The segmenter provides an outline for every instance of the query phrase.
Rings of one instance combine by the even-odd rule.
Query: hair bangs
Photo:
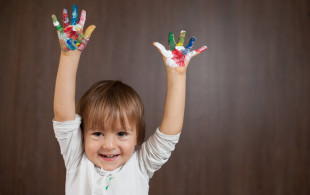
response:
[[[109,125],[112,129],[116,129],[120,128],[124,130],[136,129],[136,123],[137,117],[135,111],[136,110],[134,105],[128,102],[125,98],[119,97],[115,98],[115,94],[110,94],[103,98],[100,98],[97,102],[93,100],[92,104],[88,108],[86,113],[84,113],[84,120],[85,118],[84,128],[94,130],[104,130],[105,125]]]

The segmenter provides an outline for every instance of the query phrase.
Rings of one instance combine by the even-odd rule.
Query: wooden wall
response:
[[[60,52],[57,35],[51,20],[51,14],[56,14],[60,19],[63,8],[71,9],[73,3],[77,4],[79,11],[84,8],[87,12],[86,26],[94,23],[97,27],[89,43],[82,55],[77,77],[77,100],[96,81],[106,79],[120,79],[134,87],[141,96],[145,105],[145,115],[147,126],[147,135],[151,134],[160,123],[164,106],[166,82],[165,70],[160,55],[152,45],[153,40],[167,45],[168,31],[174,31],[176,36],[180,30],[187,30],[186,43],[193,34],[197,39],[194,48],[208,45],[208,51],[193,59],[188,70],[187,85],[187,100],[184,127],[180,141],[168,162],[154,176],[150,183],[150,194],[207,195],[310,195],[310,15],[310,2],[306,0],[216,0],[159,0],[155,1],[137,0],[56,1],[24,0],[1,1],[0,13],[1,19],[0,29],[1,34],[0,109],[0,194],[24,194],[28,195],[45,194],[64,194],[65,182],[65,168],[52,127],[53,112],[52,107],[55,81]]]

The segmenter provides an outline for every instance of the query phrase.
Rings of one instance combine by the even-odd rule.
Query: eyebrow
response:
[[[104,131],[104,129],[86,129],[93,132],[101,131]]]
[[[114,131],[118,131],[116,132],[123,131],[127,131],[132,132],[135,130],[131,128],[116,128],[112,130]],[[105,131],[105,129],[87,129],[93,132],[100,131]]]
[[[126,131],[127,133],[127,131],[131,132],[135,131],[131,128],[115,128],[114,132],[115,131]]]

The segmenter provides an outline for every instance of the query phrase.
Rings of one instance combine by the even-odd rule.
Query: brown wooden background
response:
[[[147,135],[151,134],[161,121],[165,97],[166,80],[164,67],[160,55],[152,45],[153,40],[167,45],[168,31],[174,31],[176,35],[182,29],[187,30],[186,43],[193,34],[197,37],[195,48],[205,45],[209,47],[208,51],[192,60],[188,72],[187,101],[184,128],[180,141],[168,163],[156,174],[150,183],[150,194],[207,195],[310,195],[310,4],[309,0],[165,0],[150,1],[142,0],[115,0],[75,1],[7,0],[0,3],[1,28],[0,113],[0,194],[64,194],[65,180],[65,167],[52,128],[53,113],[52,109],[54,86],[60,51],[56,33],[50,17],[53,12],[61,19],[62,7],[71,11],[72,4],[77,3],[79,10],[87,10],[86,26],[94,23],[97,27],[81,59],[77,82],[77,99],[93,82],[104,79],[120,79],[134,87],[141,96],[145,104],[147,128]]]

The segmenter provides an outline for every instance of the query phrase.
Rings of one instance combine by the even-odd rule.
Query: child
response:
[[[67,9],[63,11],[64,28],[60,26],[55,15],[51,15],[58,34],[61,48],[60,61],[56,81],[54,103],[54,114],[53,127],[65,162],[66,172],[66,194],[82,195],[99,194],[137,195],[148,194],[149,180],[153,175],[169,158],[179,138],[183,123],[185,103],[186,69],[191,58],[205,50],[206,46],[192,52],[190,50],[196,38],[191,38],[188,47],[183,47],[185,31],[181,31],[179,41],[176,46],[172,33],[169,34],[169,40],[170,50],[166,50],[162,44],[152,43],[162,55],[167,72],[167,95],[162,122],[155,132],[147,141],[143,142],[145,132],[142,101],[136,92],[129,86],[119,81],[101,81],[94,84],[83,96],[77,105],[77,111],[75,107],[75,92],[76,74],[81,52],[87,44],[95,26],[91,25],[83,35],[83,28],[86,18],[86,11],[82,11],[79,23],[77,23],[77,7],[73,5],[71,23],[69,24]],[[137,145],[141,145],[140,149],[134,150]]]

